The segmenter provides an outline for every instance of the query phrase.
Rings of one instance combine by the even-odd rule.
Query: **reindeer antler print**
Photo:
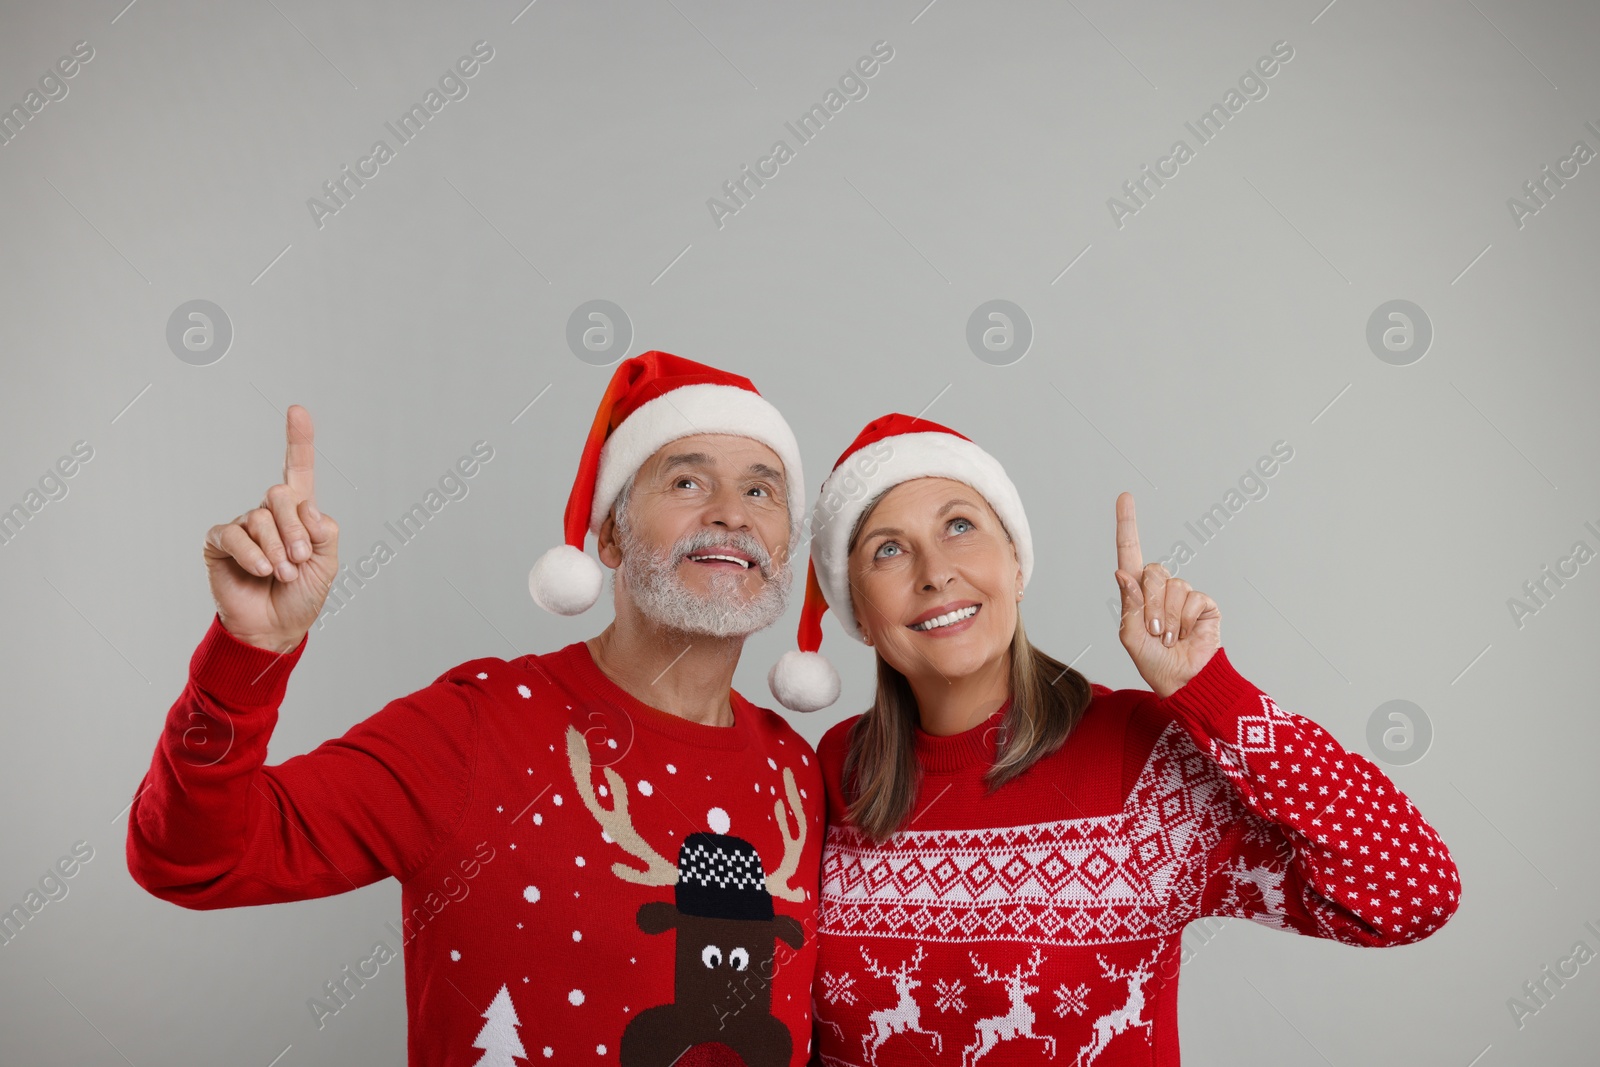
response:
[[[794,902],[805,901],[805,890],[786,884],[796,871],[804,848],[807,831],[805,814],[792,769],[785,766],[783,773],[786,796],[797,827],[797,833],[792,837],[788,830],[788,816],[783,801],[774,801],[774,815],[784,842],[784,850],[781,864],[765,878],[768,891],[772,896]]]
[[[605,832],[626,852],[646,864],[646,869],[641,871],[619,861],[612,864],[612,873],[624,881],[646,885],[675,885],[678,879],[678,868],[659,854],[635,830],[628,811],[628,796],[626,784],[611,767],[602,767],[614,802],[610,810],[603,808],[598,801],[592,779],[592,767],[587,743],[576,727],[569,725],[566,732],[569,765],[577,788],[586,806]]]

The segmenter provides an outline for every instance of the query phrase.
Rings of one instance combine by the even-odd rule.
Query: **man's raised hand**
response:
[[[314,428],[308,412],[298,404],[289,406],[286,422],[286,453],[283,482],[269,487],[258,507],[207,531],[203,553],[211,589],[221,624],[239,640],[281,653],[295,648],[319,614],[337,571],[338,524],[316,509],[314,487]]]
[[[1171,576],[1162,563],[1143,564],[1137,528],[1133,496],[1125,491],[1116,500],[1117,569],[1114,576],[1121,590],[1121,617],[1120,638],[1141,676],[1163,700],[1200,671],[1220,645],[1220,610],[1210,596],[1191,589],[1187,582]]]

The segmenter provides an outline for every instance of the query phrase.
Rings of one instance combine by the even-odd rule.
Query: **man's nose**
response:
[[[736,530],[748,530],[750,526],[750,510],[746,498],[736,489],[719,489],[708,501],[704,518],[706,523]]]

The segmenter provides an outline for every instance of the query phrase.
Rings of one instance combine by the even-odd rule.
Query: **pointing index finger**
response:
[[[315,504],[314,493],[314,427],[310,416],[306,409],[294,403],[289,407],[286,420],[286,434],[287,442],[284,469],[284,481],[295,493],[298,498]]]
[[[1116,536],[1118,569],[1129,575],[1136,583],[1140,581],[1143,570],[1142,554],[1136,524],[1134,500],[1130,492],[1122,492],[1116,500]]]

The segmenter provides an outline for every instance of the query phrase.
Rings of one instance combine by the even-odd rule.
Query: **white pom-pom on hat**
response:
[[[535,602],[547,611],[566,616],[581,614],[589,609],[598,599],[603,586],[604,574],[599,564],[582,550],[566,544],[551,548],[539,558],[529,572],[529,591]]]
[[[830,706],[838,699],[841,688],[840,676],[830,662],[819,652],[791,650],[784,653],[769,671],[768,682],[773,696],[785,707],[797,712],[811,712]]]
[[[821,620],[828,606],[818,581],[814,558],[808,565],[798,637],[798,649],[785,652],[768,672],[768,685],[775,699],[787,709],[798,712],[812,712],[831,705],[838,699],[841,689],[841,680],[835,668],[819,651],[822,635]]]

